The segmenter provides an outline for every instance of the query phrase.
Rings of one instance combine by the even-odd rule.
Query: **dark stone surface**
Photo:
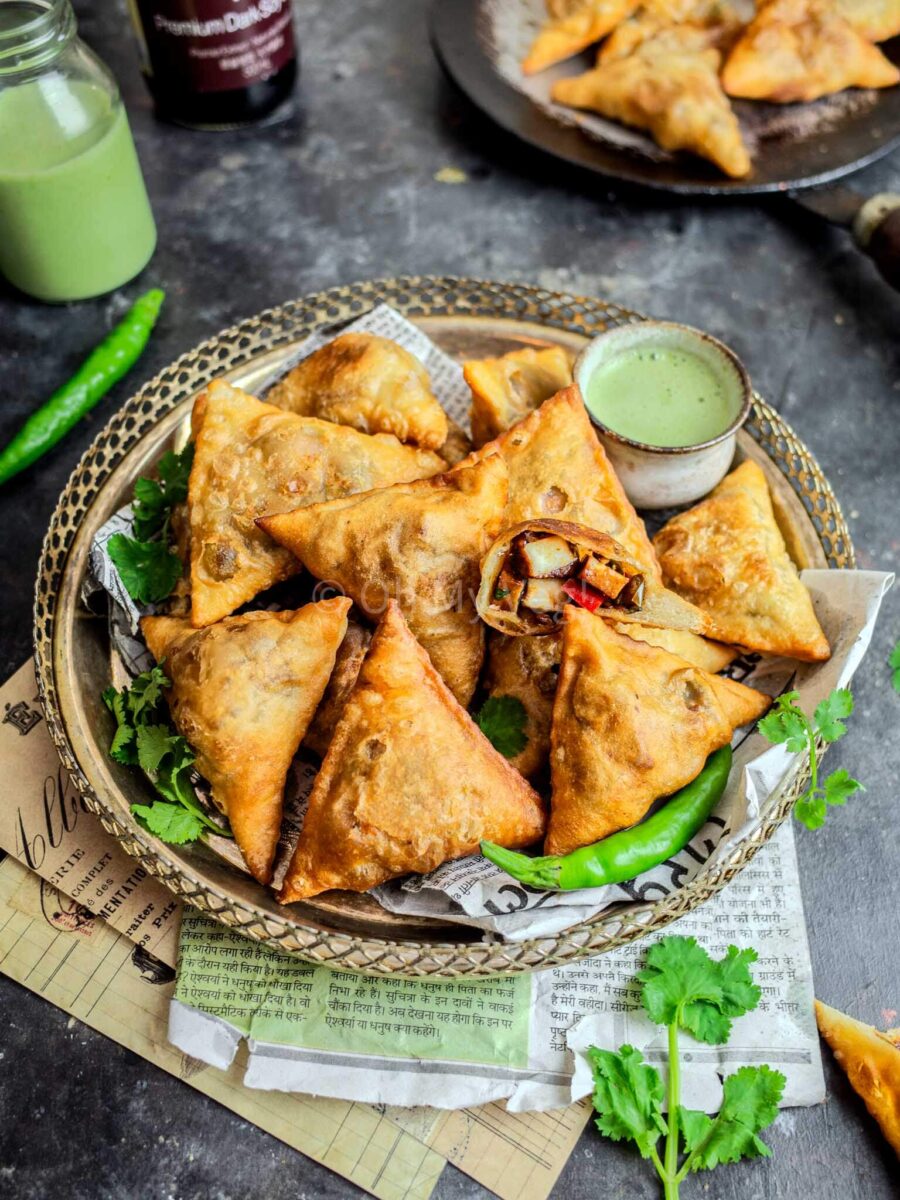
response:
[[[900,545],[900,302],[843,235],[783,203],[695,205],[624,196],[503,139],[443,81],[426,42],[424,4],[415,0],[306,0],[296,12],[304,63],[295,116],[267,128],[214,136],[161,126],[151,116],[122,6],[79,4],[81,29],[121,81],[157,216],[161,245],[144,278],[103,300],[52,309],[0,291],[0,354],[3,382],[2,439],[58,384],[145,285],[161,284],[170,299],[144,361],[59,448],[0,494],[1,672],[5,678],[29,653],[32,576],[45,526],[68,473],[100,427],[140,381],[217,329],[272,304],[330,284],[406,272],[474,274],[594,294],[710,329],[741,353],[761,391],[779,408],[817,455],[845,506],[862,566],[896,567]],[[13,1200],[134,1198],[344,1197],[358,1191],[258,1130],[8,981],[0,978],[0,1194]],[[865,781],[867,791],[814,835],[798,829],[799,854],[818,995],[862,1019],[881,1022],[883,1009],[900,1008],[898,937],[900,838],[895,806],[900,708],[885,661],[900,632],[900,589],[889,598],[869,656],[858,676],[852,732],[828,759]],[[826,1052],[829,1100],[817,1109],[784,1112],[771,1133],[774,1159],[757,1165],[727,1168],[684,1185],[685,1197],[884,1200],[897,1193],[897,1163]],[[653,1174],[632,1155],[587,1130],[556,1191],[560,1197],[656,1197]],[[900,163],[895,156],[857,179],[867,191],[900,190]],[[450,1168],[438,1187],[439,1200],[486,1195],[478,1186]],[[469,181],[456,187],[435,182],[434,173],[448,164],[464,169]]]

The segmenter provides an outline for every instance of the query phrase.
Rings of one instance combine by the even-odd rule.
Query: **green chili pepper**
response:
[[[731,746],[725,746],[710,755],[702,771],[694,780],[679,791],[657,812],[639,825],[616,833],[597,843],[579,849],[565,856],[532,857],[502,848],[490,842],[480,843],[483,855],[523,884],[534,888],[552,890],[574,890],[628,881],[666,860],[681,850],[704,824],[725,790],[732,763]]]
[[[132,306],[121,321],[88,357],[72,378],[54,393],[25,423],[0,454],[0,485],[29,466],[51,448],[84,416],[92,409],[113,385],[121,379],[136,362],[146,345],[164,299],[164,291],[152,289],[140,297]]]

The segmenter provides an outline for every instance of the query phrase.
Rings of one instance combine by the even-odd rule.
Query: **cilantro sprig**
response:
[[[481,731],[498,751],[507,758],[513,758],[523,750],[529,741],[524,729],[527,717],[524,705],[518,697],[504,695],[487,699],[474,718]]]
[[[840,768],[827,777],[820,786],[817,737],[828,743],[835,742],[846,733],[845,719],[853,713],[854,701],[848,688],[833,690],[816,708],[811,721],[798,705],[799,695],[796,691],[786,692],[776,700],[771,711],[758,724],[759,731],[771,742],[784,745],[791,753],[809,753],[810,787],[798,798],[794,811],[796,816],[808,829],[815,830],[824,825],[829,806],[844,805],[849,797],[859,791],[865,790],[860,782],[852,778],[846,769]]]
[[[625,1044],[616,1052],[591,1047],[587,1053],[593,1068],[596,1125],[603,1135],[617,1141],[633,1140],[643,1158],[651,1160],[663,1185],[665,1200],[678,1200],[680,1184],[689,1173],[772,1153],[758,1134],[774,1121],[785,1083],[785,1076],[767,1066],[742,1068],[724,1079],[721,1108],[714,1117],[680,1105],[679,1029],[708,1044],[724,1044],[729,1040],[733,1020],[757,1007],[761,994],[748,969],[758,956],[754,950],[729,947],[723,959],[713,960],[693,937],[668,936],[653,946],[636,978],[641,984],[641,1002],[651,1021],[668,1029],[668,1071],[665,1117],[663,1113],[664,1084],[658,1072],[635,1048]],[[666,1138],[662,1154],[658,1151],[660,1138]]]
[[[228,835],[228,831],[211,820],[197,799],[191,780],[195,757],[188,743],[172,726],[163,690],[171,685],[160,664],[136,677],[129,687],[120,691],[111,686],[102,693],[102,699],[115,718],[116,728],[109,749],[110,756],[119,763],[141,769],[163,799],[147,805],[132,804],[132,811],[144,826],[162,840],[171,844],[183,844],[197,839],[205,829]]]
[[[178,454],[168,451],[162,457],[158,465],[159,480],[141,477],[136,482],[133,509],[133,537],[118,532],[110,538],[106,548],[129,595],[139,604],[154,603],[166,598],[174,588],[181,574],[182,563],[169,545],[171,518],[175,507],[186,499],[194,446],[190,443]]]

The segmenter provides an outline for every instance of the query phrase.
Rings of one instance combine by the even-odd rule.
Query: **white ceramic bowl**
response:
[[[735,416],[729,426],[714,438],[694,445],[671,447],[656,446],[631,439],[609,428],[588,411],[629,498],[637,508],[660,509],[691,503],[708,493],[727,473],[734,457],[737,432],[750,414],[752,391],[748,374],[738,357],[725,345],[706,333],[678,323],[649,320],[612,328],[594,338],[578,355],[574,368],[574,377],[584,398],[591,377],[599,365],[635,346],[652,346],[691,351],[713,370],[731,401]]]

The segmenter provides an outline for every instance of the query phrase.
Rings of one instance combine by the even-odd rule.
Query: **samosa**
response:
[[[367,628],[351,617],[348,621],[346,633],[337,653],[333,671],[321,701],[303,739],[303,745],[324,758],[341,714],[355,683],[371,640],[371,633]]]
[[[709,631],[722,640],[760,652],[778,654],[807,661],[828,660],[830,647],[813,610],[812,600],[788,554],[782,534],[778,528],[765,476],[759,465],[749,458],[729,474],[703,502],[671,519],[656,535],[654,542],[666,585],[710,615],[715,627]]]
[[[427,873],[446,861],[474,853],[484,837],[508,848],[525,847],[540,838],[546,823],[541,800],[516,770],[494,749],[444,684],[423,648],[415,641],[396,602],[390,601],[375,634],[312,791],[305,820],[279,899],[286,904],[333,888],[361,892],[407,872]]]
[[[522,70],[526,75],[535,73],[578,53],[606,35],[640,6],[640,0],[557,0],[550,8],[550,17],[538,32],[522,65]]]
[[[466,705],[474,692],[483,656],[483,631],[476,615],[474,599],[479,579],[479,561],[502,521],[507,491],[507,474],[503,459],[495,455],[467,468],[462,466],[432,479],[400,484],[260,519],[261,527],[300,560],[315,577],[336,584],[373,620],[381,615],[389,598],[397,600],[410,626],[457,699]]]
[[[148,645],[172,682],[167,694],[173,722],[195,751],[197,769],[211,785],[212,798],[227,815],[238,846],[252,875],[262,883],[269,883],[282,819],[284,787],[289,767],[326,688],[346,627],[350,600],[342,597],[307,605],[297,611],[257,612],[229,618],[198,631],[184,618],[146,616],[140,624]]]
[[[394,435],[402,442],[437,451],[448,436],[447,416],[432,391],[427,370],[416,357],[392,340],[369,333],[349,332],[338,336],[302,361],[271,389],[267,396],[268,402],[303,416],[316,417],[349,426],[367,434],[386,433]]]
[[[195,404],[193,423],[196,444],[188,495],[191,554],[191,620],[197,628],[217,621],[274,584],[293,575],[300,569],[296,559],[255,525],[255,517],[402,481],[426,477],[446,468],[442,459],[432,452],[402,445],[392,434],[369,435],[326,421],[298,416],[260,401],[218,379]]]
[[[551,737],[552,814],[544,853],[562,855],[640,821],[655,801],[675,792],[699,775],[710,753],[729,742],[735,729],[759,717],[770,706],[770,698],[746,686],[699,669],[667,651],[617,634],[607,622],[575,608],[566,610],[559,682],[554,703]]]
[[[466,361],[463,365],[464,376],[472,394],[470,417],[473,442],[478,448],[510,428],[559,391],[572,383],[572,355],[560,346],[542,348],[522,347],[498,357]]]
[[[525,716],[523,731],[527,739],[523,748],[508,760],[525,777],[532,779],[547,765],[549,754],[552,713],[559,672],[561,649],[561,631],[548,635],[510,637],[492,630],[488,637],[484,686],[487,697],[497,699],[512,697],[522,704]]]

